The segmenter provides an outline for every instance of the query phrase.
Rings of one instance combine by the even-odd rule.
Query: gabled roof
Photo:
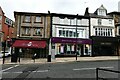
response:
[[[83,15],[88,16],[92,18],[104,18],[113,19],[113,17],[109,15],[104,16],[102,15],[97,15],[97,10],[99,9],[105,9],[107,11],[103,6],[102,4],[99,8],[96,8],[98,9],[93,13],[89,13],[89,8],[87,7],[85,11],[85,14]]]
[[[98,7],[94,13],[95,14],[97,14],[97,11],[100,10],[105,10],[107,15],[107,10],[103,5],[103,3],[99,8]]]
[[[103,4],[97,9],[105,9],[106,11],[106,9],[103,5]]]

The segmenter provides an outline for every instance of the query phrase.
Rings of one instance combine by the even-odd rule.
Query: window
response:
[[[95,28],[95,34],[97,37],[97,28]]]
[[[98,36],[112,36],[112,29],[108,28],[95,28],[95,35]]]
[[[2,26],[0,22],[0,31],[2,28]]]
[[[38,35],[42,36],[42,29],[38,28],[34,28],[34,35]]]
[[[101,25],[102,24],[102,20],[100,19],[98,19],[98,25]]]
[[[31,17],[29,16],[25,16],[24,18],[24,22],[31,22]]]
[[[42,22],[42,21],[40,16],[36,16],[35,18],[35,22]]]
[[[99,10],[99,15],[107,16],[106,15],[106,11],[102,9]]]
[[[69,31],[69,36],[72,37],[72,31]]]
[[[23,28],[22,33],[24,35],[30,35],[30,28],[26,27],[27,28]]]
[[[68,33],[69,31],[67,30],[66,32],[66,36],[67,38],[69,34]]]
[[[2,16],[0,16],[0,20],[2,20]]]
[[[60,24],[65,24],[64,21],[64,19],[60,19]]]
[[[75,19],[71,19],[70,21],[70,25],[76,25],[76,20]]]
[[[63,30],[63,36],[65,36],[65,30]]]
[[[59,36],[61,36],[62,35],[62,31],[60,29],[59,31]]]
[[[109,24],[112,24],[112,19],[109,19]]]

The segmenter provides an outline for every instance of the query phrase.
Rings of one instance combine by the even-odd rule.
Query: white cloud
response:
[[[118,1],[120,0],[0,0],[0,4],[2,8],[5,13],[6,16],[14,20],[14,16],[13,12],[15,11],[26,12],[34,12],[43,13],[47,13],[48,10],[52,11],[50,12],[59,13],[75,14],[80,14],[80,15],[84,14],[86,6],[87,7],[89,7],[89,11],[92,13],[99,7],[100,7],[101,4],[103,4],[108,11],[108,12],[117,11],[118,9]]]

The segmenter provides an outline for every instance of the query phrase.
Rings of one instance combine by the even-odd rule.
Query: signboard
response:
[[[87,39],[75,38],[66,38],[56,37],[52,37],[51,40],[52,43],[71,43],[84,44],[92,44],[92,40],[91,39]]]
[[[5,24],[12,26],[13,25],[13,21],[11,19],[7,18],[5,18]]]

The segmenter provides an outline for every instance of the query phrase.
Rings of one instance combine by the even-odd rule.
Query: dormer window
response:
[[[97,10],[97,14],[102,16],[106,16],[107,11],[106,8],[105,9],[103,5],[101,5]]]
[[[98,10],[98,15],[106,16],[106,11],[102,9],[100,10]]]

